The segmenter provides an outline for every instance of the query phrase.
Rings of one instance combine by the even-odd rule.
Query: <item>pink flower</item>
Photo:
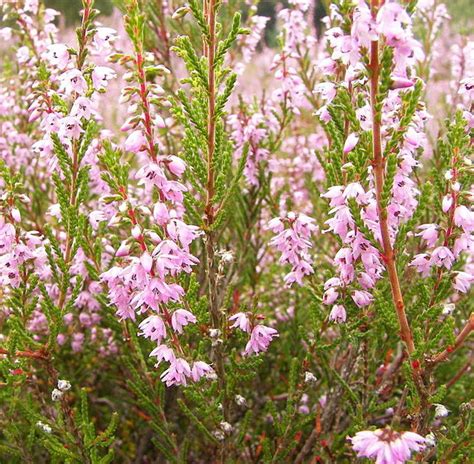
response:
[[[171,324],[173,328],[176,332],[181,334],[183,332],[182,327],[187,325],[190,323],[195,323],[197,320],[195,316],[190,312],[184,309],[179,309],[173,312]]]
[[[338,323],[343,323],[346,321],[347,315],[344,306],[340,305],[334,305],[331,311],[329,316],[329,320]]]
[[[106,88],[108,84],[108,81],[116,77],[116,74],[114,70],[108,67],[98,66],[93,69],[91,78],[92,76],[93,85],[95,89],[100,90]]]
[[[8,41],[11,40],[12,36],[12,29],[9,27],[3,27],[5,28],[0,28],[0,38],[4,40],[4,41]]]
[[[356,290],[352,295],[352,298],[358,307],[363,307],[368,305],[373,302],[373,297],[369,292],[365,291]]]
[[[128,245],[124,242],[122,242],[120,246],[117,250],[115,255],[118,257],[124,257],[129,255],[130,251],[130,246]]]
[[[455,257],[458,258],[461,253],[466,250],[474,250],[474,236],[471,234],[463,233],[456,239],[452,250]]]
[[[474,282],[474,275],[464,272],[457,272],[454,282],[453,287],[457,290],[463,293],[467,293],[469,290],[471,286],[472,282]]]
[[[73,104],[71,111],[71,116],[75,116],[79,118],[83,118],[88,119],[91,115],[91,102],[88,98],[84,97],[78,97]]]
[[[169,169],[172,173],[178,177],[181,177],[184,172],[186,168],[186,165],[184,161],[180,158],[176,156],[169,156],[168,159],[168,163],[167,165]]]
[[[474,100],[474,77],[469,77],[460,81],[461,86],[460,84],[459,94],[462,95],[467,95],[470,100]]]
[[[379,10],[377,16],[377,28],[379,33],[384,35],[390,43],[401,40],[407,37],[407,32],[405,25],[410,24],[411,21],[409,16],[403,7],[399,4],[390,2],[391,3],[385,3]]]
[[[431,269],[432,263],[428,254],[418,254],[416,255],[415,255],[413,260],[410,262],[410,266],[414,266],[418,269],[416,270],[421,273],[423,277],[425,277],[429,275]]]
[[[463,205],[461,205],[456,207],[454,214],[454,221],[455,225],[462,228],[466,234],[474,231],[474,212]]]
[[[156,315],[153,315],[148,317],[139,324],[139,328],[143,331],[139,334],[142,335],[146,338],[149,338],[153,341],[157,341],[161,344],[161,340],[166,337],[166,328],[164,323],[160,316]]]
[[[59,129],[59,121],[60,121],[59,117],[55,114],[53,113],[49,113],[41,122],[41,127],[48,133],[57,132]]]
[[[367,199],[367,195],[364,189],[361,184],[357,182],[353,182],[348,184],[344,189],[343,198],[347,199],[354,198],[356,199],[358,204],[366,203]]]
[[[30,51],[28,47],[27,46],[23,46],[19,48],[18,49],[16,55],[17,60],[19,64],[24,64],[28,62],[30,58]]]
[[[151,357],[155,357],[157,358],[157,362],[158,364],[163,361],[172,362],[175,360],[175,355],[172,349],[167,346],[163,344],[158,346],[151,352],[149,356]]]
[[[341,284],[341,282],[339,278],[337,277],[332,277],[326,281],[324,285],[324,289],[326,290],[333,287],[339,287]]]
[[[159,202],[157,202],[154,207],[153,212],[153,216],[156,222],[161,226],[163,226],[167,224],[169,220],[169,214],[168,209],[165,203]]]
[[[443,266],[449,270],[452,266],[453,262],[455,261],[455,258],[451,251],[446,246],[441,246],[434,249],[431,257],[431,261],[435,266],[439,267]]]
[[[394,89],[403,89],[412,87],[415,83],[411,80],[401,76],[392,76],[392,84],[391,88]]]
[[[345,201],[343,195],[343,187],[341,186],[331,186],[326,193],[320,195],[324,198],[326,198],[330,199],[330,206],[333,207],[344,205]]]
[[[153,259],[149,253],[145,251],[140,258],[140,261],[142,265],[146,272],[150,273],[152,269],[153,265]]]
[[[111,49],[111,44],[117,37],[117,33],[114,29],[106,27],[99,27],[96,31],[94,38],[94,43],[98,49]]]
[[[107,220],[107,216],[102,211],[96,210],[97,211],[92,211],[89,215],[89,221],[93,229],[96,230],[98,229],[100,222],[108,221]]]
[[[178,240],[182,247],[187,250],[192,241],[198,237],[199,233],[199,229],[197,226],[189,225],[178,219],[172,219],[168,224],[166,228],[169,235],[174,241]]]
[[[45,59],[54,66],[56,66],[61,69],[65,68],[69,62],[70,56],[67,45],[61,44],[51,44],[48,48],[44,55]]]
[[[82,74],[80,70],[76,69],[72,69],[64,73],[59,76],[60,84],[60,91],[64,91],[68,96],[74,92],[82,95],[87,91],[87,83]]]
[[[337,93],[335,85],[332,83],[326,82],[322,82],[324,83],[317,84],[315,87],[314,92],[320,94],[327,104],[328,104],[333,100]]]
[[[249,333],[251,332],[250,322],[246,314],[242,312],[239,312],[229,318],[229,321],[234,321],[234,324],[229,327],[234,328],[239,328],[243,331]]]
[[[352,448],[358,452],[357,457],[364,457],[375,460],[377,464],[402,464],[409,460],[413,451],[417,452],[424,449],[425,438],[413,432],[397,432],[389,428],[379,429],[373,431],[363,431],[359,432],[353,437],[348,439],[352,442]]]
[[[366,131],[371,129],[372,127],[372,117],[370,105],[366,105],[356,110],[356,115],[358,119],[360,122],[362,129]]]
[[[137,153],[146,149],[146,145],[147,143],[146,139],[141,130],[136,130],[129,135],[125,141],[124,146],[125,150],[133,153]]]
[[[451,194],[444,196],[442,202],[442,209],[444,213],[446,213],[451,209],[453,202],[453,198]]]
[[[337,291],[334,287],[331,287],[324,293],[323,298],[323,304],[328,305],[330,305],[336,301],[339,295]]]
[[[202,361],[197,361],[193,363],[191,374],[192,379],[197,382],[202,377],[207,374],[210,374],[214,372],[211,366],[208,364]]]
[[[78,139],[83,131],[80,122],[77,118],[70,116],[63,118],[58,122],[60,123],[59,136],[74,139]]]
[[[13,219],[16,223],[20,223],[21,221],[21,215],[20,211],[16,208],[12,208],[11,211],[11,215]]]
[[[313,273],[312,263],[312,259],[308,252],[309,249],[312,245],[309,239],[317,229],[313,219],[303,214],[299,214],[288,212],[284,221],[278,217],[278,221],[272,220],[266,227],[281,231],[276,236],[271,239],[270,245],[275,247],[282,253],[279,261],[282,265],[287,263],[292,265],[292,270],[284,278],[285,284],[290,285],[296,281],[299,285],[303,284],[303,276]],[[290,225],[287,229],[280,227],[280,223]]]
[[[365,272],[361,272],[359,275],[358,280],[359,284],[365,289],[370,289],[374,287],[376,282],[374,277],[369,274]]]
[[[256,354],[262,351],[267,351],[268,348],[271,341],[274,337],[278,337],[278,333],[275,329],[261,325],[256,325],[252,330],[251,334],[250,339],[247,344],[244,353],[246,355],[250,355],[252,352]]]
[[[272,231],[275,233],[279,233],[284,230],[284,225],[280,218],[273,218],[273,219],[269,221],[267,228]]]
[[[427,242],[428,247],[433,247],[438,239],[438,226],[435,224],[425,224],[420,226],[417,228],[423,232],[421,232],[416,234],[416,236],[421,236],[421,238]]]
[[[354,149],[357,144],[359,140],[359,136],[355,133],[350,133],[346,140],[343,148],[343,152],[346,154],[350,152]]]
[[[177,358],[171,361],[170,367],[161,374],[161,379],[168,387],[174,385],[187,385],[186,377],[191,377],[191,369],[187,361],[181,358]]]
[[[73,352],[78,352],[82,351],[85,336],[84,333],[74,333],[73,336],[73,340],[71,344],[71,349],[72,347]]]
[[[417,132],[413,127],[409,127],[407,131],[404,136],[405,141],[411,146],[411,147],[416,148],[420,147],[423,141],[424,134],[420,133],[422,132]]]

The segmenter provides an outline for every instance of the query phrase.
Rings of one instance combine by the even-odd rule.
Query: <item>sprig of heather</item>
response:
[[[111,268],[102,274],[101,278],[109,287],[108,297],[117,308],[117,315],[122,319],[137,320],[137,315],[146,314],[146,318],[139,323],[140,335],[151,340],[157,346],[149,355],[157,358],[157,365],[164,361],[170,364],[160,377],[168,385],[185,385],[190,380],[197,381],[204,375],[212,373],[212,368],[205,362],[193,359],[191,350],[180,338],[185,326],[196,322],[196,318],[189,310],[182,307],[184,292],[179,275],[189,273],[198,262],[190,250],[190,246],[199,234],[198,228],[184,223],[183,193],[188,189],[179,181],[185,170],[186,164],[177,156],[160,154],[162,148],[158,130],[160,117],[155,104],[160,102],[160,86],[150,80],[149,76],[169,72],[163,65],[154,65],[144,53],[144,18],[136,1],[130,1],[125,19],[125,27],[133,46],[133,54],[117,56],[121,63],[130,65],[128,80],[129,85],[124,89],[122,101],[127,102],[132,113],[123,128],[130,132],[124,143],[124,152],[133,153],[138,167],[134,177],[139,181],[136,188],[131,188],[128,167],[120,161],[121,152],[109,145],[102,157],[106,170],[102,175],[112,191],[107,201],[116,208],[114,225],[131,225],[130,236],[125,239],[115,253],[116,260]]]
[[[327,221],[330,231],[338,235],[343,246],[335,256],[334,262],[340,273],[326,282],[322,303],[333,306],[329,319],[338,322],[345,321],[348,306],[366,307],[378,301],[377,282],[388,273],[392,296],[392,306],[398,318],[401,337],[409,354],[414,358],[423,357],[415,341],[423,344],[414,334],[413,322],[407,318],[407,303],[402,290],[400,261],[407,265],[403,240],[413,228],[426,201],[412,177],[415,168],[420,164],[418,153],[428,144],[423,129],[428,116],[420,99],[423,83],[416,78],[415,70],[417,62],[423,59],[420,45],[413,37],[410,17],[400,4],[371,2],[370,8],[365,2],[360,2],[355,8],[338,12],[334,6],[331,27],[326,33],[329,55],[324,63],[325,69],[333,69],[333,80],[318,85],[316,89],[327,103],[318,113],[325,126],[331,144],[326,172],[330,188],[323,196],[330,200],[332,218]],[[436,252],[432,263],[422,255],[415,257],[414,265],[419,264],[427,275],[431,265],[451,267],[455,257],[448,248],[442,246]],[[425,381],[419,362],[415,360],[412,364],[412,372],[422,405],[428,401]],[[437,225],[425,224],[419,233],[433,245],[437,238]],[[428,307],[443,298],[443,293],[438,293],[442,271],[438,269],[438,276],[434,282],[432,300]],[[448,183],[445,192],[447,196],[445,209],[454,212],[457,205],[451,210],[451,204],[457,196]],[[459,208],[458,223],[466,225],[470,219],[469,209]],[[446,244],[451,240],[453,220],[451,216],[444,234]],[[455,163],[454,172],[459,168],[457,156],[448,150],[446,162]],[[459,252],[470,247],[465,237],[458,242]],[[354,21],[349,22],[343,14],[350,10]],[[424,186],[423,195],[429,195],[429,186]],[[419,417],[415,423],[419,428],[423,419]],[[464,130],[457,128],[462,139]],[[456,128],[449,137],[455,138]],[[426,363],[430,362],[425,351]],[[350,293],[352,303],[347,299]],[[448,177],[453,177],[450,169]]]
[[[45,307],[50,309],[56,328],[50,335],[57,343],[64,344],[66,336],[56,331],[64,325],[72,325],[74,318],[71,312],[75,304],[89,307],[79,317],[78,325],[83,328],[90,327],[100,319],[94,311],[98,306],[94,296],[99,291],[91,276],[85,276],[83,270],[91,256],[87,256],[85,243],[91,233],[86,205],[91,199],[91,193],[101,189],[101,184],[90,180],[90,171],[94,172],[97,159],[97,150],[100,140],[96,121],[98,114],[94,108],[95,100],[106,89],[109,80],[115,77],[115,72],[110,68],[96,65],[88,59],[90,50],[99,43],[101,31],[96,29],[94,23],[97,14],[92,1],[85,1],[83,7],[82,22],[77,31],[77,48],[72,48],[60,43],[51,43],[38,58],[38,78],[33,94],[36,100],[30,108],[33,120],[38,120],[43,136],[33,147],[47,162],[47,167],[50,171],[55,194],[54,202],[48,211],[50,217],[57,219],[57,226],[50,222],[44,226],[44,245],[53,282],[40,285]],[[85,333],[80,329],[72,335],[72,347],[74,351],[81,351]]]

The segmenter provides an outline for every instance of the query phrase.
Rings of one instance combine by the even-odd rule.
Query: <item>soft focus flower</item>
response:
[[[55,388],[55,390],[54,388],[51,394],[51,397],[53,401],[58,401],[63,397],[64,393],[59,389]]]
[[[304,382],[308,384],[314,383],[317,382],[317,378],[316,377],[312,372],[306,371],[304,374]]]
[[[343,152],[346,154],[352,151],[358,143],[359,139],[358,135],[355,133],[350,133],[346,140],[343,148]]]
[[[64,392],[70,390],[71,386],[71,384],[69,381],[60,379],[59,378],[57,386],[60,391]]]
[[[229,321],[233,321],[234,323],[229,327],[234,328],[239,328],[243,331],[249,333],[251,332],[250,322],[246,314],[242,312],[239,312],[234,315],[229,317]]]
[[[126,140],[124,144],[125,150],[130,151],[134,153],[138,153],[140,151],[144,150],[146,145],[146,139],[143,134],[141,130],[136,130],[129,135]]]
[[[418,229],[422,231],[416,234],[417,236],[421,236],[421,238],[427,242],[427,246],[431,248],[432,247],[434,246],[438,239],[438,226],[435,224],[425,224],[418,227]]]
[[[278,337],[278,333],[275,329],[261,325],[256,325],[252,330],[251,334],[250,339],[247,344],[244,353],[247,355],[253,353],[257,354],[262,351],[267,351],[268,348],[271,341],[274,337]]]
[[[213,372],[213,370],[211,366],[210,366],[206,363],[202,361],[197,361],[193,363],[192,371],[191,372],[191,376],[194,381],[196,381],[200,380],[200,378]]]
[[[329,317],[329,320],[338,323],[343,323],[346,321],[346,317],[347,317],[345,308],[341,305],[334,305],[331,310]]]
[[[467,293],[469,290],[471,285],[474,281],[474,275],[464,272],[461,271],[456,273],[456,277],[455,278],[453,287],[457,290],[463,293]]]
[[[379,429],[373,431],[362,431],[357,433],[354,437],[350,438],[353,448],[357,453],[357,457],[364,457],[375,460],[377,464],[402,464],[409,460],[413,451],[416,452],[423,450],[425,441],[424,437],[412,432],[397,432],[389,428]]]
[[[443,418],[448,416],[449,415],[449,411],[444,405],[435,403],[434,405],[435,407],[435,417],[438,418]]]
[[[116,77],[116,74],[114,70],[110,68],[102,66],[98,66],[93,69],[92,74],[92,79],[94,88],[98,90],[106,88],[108,84],[108,81]]]
[[[187,325],[191,323],[195,323],[197,319],[192,313],[186,310],[182,309],[178,309],[173,312],[172,319],[172,325],[174,330],[178,333],[182,333],[182,327]]]
[[[67,46],[63,44],[53,44],[48,47],[45,57],[52,65],[59,67],[57,68],[64,69],[68,65],[70,57],[69,51]]]
[[[42,421],[39,421],[35,424],[46,433],[50,433],[52,432],[52,428],[48,425],[43,423]]]

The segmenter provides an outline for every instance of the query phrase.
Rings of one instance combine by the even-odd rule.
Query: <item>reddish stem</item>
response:
[[[405,344],[410,355],[415,351],[415,348],[412,332],[407,318],[396,265],[395,253],[391,243],[390,231],[387,208],[383,206],[382,197],[383,187],[384,189],[385,161],[382,151],[381,138],[381,127],[380,116],[376,108],[380,70],[379,55],[379,41],[372,41],[370,52],[370,91],[373,126],[373,160],[377,206],[384,253],[384,258],[390,282],[393,301],[396,311],[399,323],[401,337]],[[372,14],[376,15],[379,4],[379,0],[371,0]]]

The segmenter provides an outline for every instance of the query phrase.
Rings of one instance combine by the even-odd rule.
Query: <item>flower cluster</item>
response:
[[[290,264],[292,268],[290,272],[285,276],[284,280],[287,285],[291,285],[296,281],[299,285],[303,285],[303,277],[314,272],[312,265],[313,260],[308,251],[312,245],[310,239],[312,235],[317,229],[313,219],[302,213],[298,214],[290,212],[283,218],[275,218],[270,221],[267,226],[276,236],[272,238],[269,244],[277,249],[282,254],[278,261],[282,264]]]
[[[173,306],[178,304],[185,293],[178,280],[181,273],[189,274],[198,261],[190,251],[190,245],[199,235],[198,227],[186,224],[183,219],[184,211],[183,200],[186,187],[180,180],[187,166],[182,159],[174,155],[160,154],[165,150],[158,132],[166,127],[166,123],[157,111],[157,105],[163,93],[162,86],[147,80],[147,73],[152,69],[162,75],[169,72],[163,65],[155,65],[150,55],[144,56],[142,37],[136,36],[132,25],[142,21],[135,10],[129,19],[129,25],[134,46],[134,55],[120,55],[120,63],[131,63],[131,68],[125,77],[129,84],[122,92],[121,102],[128,105],[129,117],[121,129],[129,134],[123,144],[124,151],[135,155],[139,167],[135,173],[138,191],[128,192],[126,186],[118,185],[114,193],[118,200],[110,204],[115,210],[109,224],[119,225],[128,223],[131,227],[130,234],[115,251],[116,263],[101,275],[101,280],[108,285],[108,298],[116,306],[118,318],[136,320],[137,315],[147,314],[146,318],[139,323],[140,335],[154,342],[158,345],[149,355],[157,358],[158,365],[163,361],[171,363],[161,376],[166,385],[185,385],[188,378],[197,381],[204,375],[212,372],[212,368],[202,361],[196,361],[190,366],[178,337],[183,333],[183,326],[196,323],[196,318],[189,310]]]
[[[258,354],[258,353],[267,351],[270,344],[273,338],[278,337],[278,333],[276,329],[265,326],[257,322],[253,322],[253,318],[249,318],[248,313],[240,312],[229,317],[229,321],[233,322],[230,328],[237,328],[251,335],[247,343],[244,351],[244,355]]]
[[[380,201],[387,202],[388,228],[392,245],[401,225],[412,217],[416,207],[419,191],[411,176],[415,167],[419,165],[417,154],[427,145],[423,127],[429,116],[423,106],[412,107],[413,116],[408,127],[404,127],[403,114],[409,104],[408,96],[416,95],[420,88],[418,83],[415,87],[414,65],[423,58],[421,46],[414,38],[411,26],[411,19],[398,3],[385,3],[374,16],[365,2],[359,2],[354,10],[354,17],[350,34],[345,34],[339,26],[330,27],[325,35],[331,54],[321,63],[321,70],[333,76],[333,80],[317,85],[316,92],[322,95],[325,104],[317,113],[326,124],[331,122],[331,104],[342,96],[354,101],[370,102],[370,85],[360,61],[361,55],[377,39],[384,38],[387,52],[393,59],[391,74],[387,78],[385,98],[381,107],[380,132],[383,140],[381,149],[391,157],[390,172],[391,189],[386,191],[384,200],[377,198],[374,174],[371,166],[362,174],[368,179],[368,185],[356,180],[351,182],[362,152],[366,134],[373,129],[373,109],[369,103],[355,106],[351,122],[359,131],[347,133],[342,147],[341,166],[343,175],[338,178],[346,181],[346,185],[333,185],[322,196],[330,200],[332,218],[325,222],[328,226],[327,231],[338,235],[344,245],[334,257],[334,264],[339,273],[339,277],[330,279],[325,285],[324,304],[331,305],[336,301],[341,291],[346,294],[345,287],[356,282],[359,288],[351,292],[352,301],[359,307],[367,306],[374,300],[370,292],[383,274],[385,258],[381,252],[382,239],[379,218]],[[334,7],[330,22],[335,24],[342,18]],[[343,314],[339,305],[332,309],[336,314]],[[343,79],[339,82],[336,77],[342,75]],[[403,134],[401,140],[396,132]]]

